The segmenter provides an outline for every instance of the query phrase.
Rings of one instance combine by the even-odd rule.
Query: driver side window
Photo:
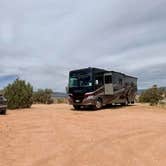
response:
[[[103,75],[96,75],[95,78],[95,86],[99,87],[103,85]]]

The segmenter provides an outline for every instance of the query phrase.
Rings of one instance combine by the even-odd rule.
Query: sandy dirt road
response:
[[[72,107],[64,104],[57,105],[35,105],[30,109],[8,111],[7,116],[0,116],[0,166],[166,166],[166,110],[154,107],[142,105],[138,105],[126,107],[119,107],[107,108],[100,111],[76,111],[72,110]]]

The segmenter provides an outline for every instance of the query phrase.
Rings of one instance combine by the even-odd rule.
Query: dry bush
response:
[[[142,103],[150,103],[150,105],[157,105],[163,98],[163,93],[162,89],[158,88],[157,89],[157,85],[154,85],[153,87],[146,90],[147,91],[142,92],[141,96],[139,97],[139,101]]]
[[[53,93],[51,89],[43,89],[45,90],[41,89],[38,89],[37,91],[33,93],[33,103],[49,104],[52,104],[53,103],[52,94]]]
[[[67,99],[65,98],[57,98],[53,101],[57,104],[64,104],[62,103],[66,104],[67,103]]]

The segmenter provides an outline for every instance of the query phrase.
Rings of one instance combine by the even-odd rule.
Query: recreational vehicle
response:
[[[99,109],[108,104],[119,104],[124,105],[133,104],[135,99],[137,88],[137,78],[118,72],[105,70],[104,69],[94,68],[89,67],[89,68],[80,69],[78,70],[74,70],[69,72],[68,94],[68,96],[69,104],[73,105],[73,107],[77,110],[78,110],[83,106],[93,106],[93,108],[98,109]]]

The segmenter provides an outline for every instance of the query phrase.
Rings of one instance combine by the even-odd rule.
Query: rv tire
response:
[[[80,110],[80,107],[82,106],[78,105],[73,105],[74,109],[76,110]]]
[[[96,110],[98,110],[102,108],[102,100],[101,99],[97,99],[95,103],[94,108]]]
[[[126,98],[125,105],[126,107],[129,103],[127,99]]]
[[[122,106],[127,106],[129,104],[127,98],[124,103],[121,103]]]

